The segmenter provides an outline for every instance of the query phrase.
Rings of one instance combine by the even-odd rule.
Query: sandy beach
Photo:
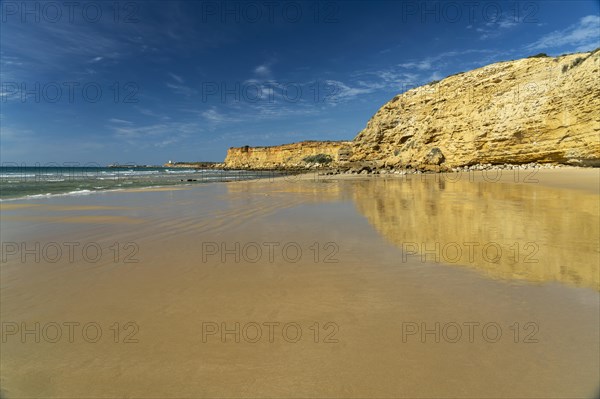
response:
[[[316,174],[242,182],[198,184],[192,187],[141,189],[0,203],[2,230],[1,299],[2,342],[1,363],[2,398],[58,397],[229,398],[365,398],[537,398],[594,397],[599,393],[600,351],[599,241],[600,233],[600,169],[559,168],[547,170],[493,173],[386,176],[320,176]]]
[[[600,399],[600,34],[599,1],[470,2],[430,1],[192,1],[0,1],[0,399]]]

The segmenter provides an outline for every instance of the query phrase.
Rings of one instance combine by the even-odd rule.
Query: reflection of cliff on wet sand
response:
[[[227,187],[229,197],[237,194],[242,195],[246,195],[252,193],[277,197],[279,196],[289,198],[291,193],[296,198],[306,201],[313,202],[334,201],[339,199],[342,193],[341,187],[336,181],[328,180],[322,180],[312,181],[301,176],[289,176],[275,181],[266,180],[262,181],[239,182],[229,183]]]
[[[493,277],[537,281],[558,281],[599,289],[599,228],[600,224],[598,196],[580,191],[549,188],[536,184],[507,184],[490,182],[446,181],[425,180],[416,178],[405,180],[384,180],[360,181],[352,183],[352,192],[357,208],[382,235],[408,253],[418,253],[428,261],[434,260],[437,253],[440,262],[471,266]]]

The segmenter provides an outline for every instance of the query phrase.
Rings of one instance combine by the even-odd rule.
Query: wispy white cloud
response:
[[[368,74],[374,75],[381,83],[381,88],[383,88],[394,91],[400,90],[405,84],[417,82],[419,79],[420,74],[416,73],[403,71],[399,71],[393,68],[371,72]]]
[[[140,107],[136,105],[134,108],[143,115],[147,116],[156,117],[158,116],[158,114],[152,110],[147,108]]]
[[[226,116],[218,112],[215,107],[211,107],[213,108],[203,111],[200,112],[201,116],[207,120],[208,121],[214,123],[221,123],[229,120]]]
[[[267,77],[271,76],[271,70],[269,65],[265,64],[257,66],[254,70],[254,73],[259,76],[262,77]]]
[[[177,94],[183,95],[187,97],[189,97],[196,94],[197,90],[193,88],[186,85],[167,82],[166,85],[168,88],[172,89],[173,92]]]
[[[429,76],[428,80],[431,81],[436,81],[441,79],[444,77],[439,71],[435,71]]]
[[[363,71],[355,73],[356,76],[361,78],[357,81],[360,83],[359,88],[371,87],[375,91],[400,92],[429,82],[433,80],[439,80],[445,76],[441,72],[447,68],[451,67],[455,70],[457,66],[463,66],[468,69],[496,61],[498,57],[505,56],[504,52],[497,51],[490,49],[467,49],[459,51],[447,51],[433,56],[425,57],[421,59],[413,59],[384,69],[372,71]],[[465,55],[477,54],[479,62],[469,62],[465,60]]]
[[[272,79],[273,74],[272,71],[272,65],[276,62],[276,58],[272,58],[267,61],[263,62],[262,64],[255,67],[253,71],[255,75],[259,78],[264,79]]]
[[[185,82],[184,81],[182,77],[173,73],[169,72],[168,75],[176,81],[181,84]]]
[[[517,21],[516,21],[513,19],[506,19],[498,22],[498,27],[505,29],[511,28],[517,26]]]
[[[116,118],[110,118],[108,121],[111,123],[119,124],[124,125],[131,125],[134,124],[130,121],[120,119]]]
[[[353,87],[343,82],[336,80],[326,80],[325,84],[334,90],[330,89],[326,96],[325,100],[332,103],[335,103],[352,100],[360,96],[374,92],[382,87],[378,82],[372,83],[362,82],[362,84]]]
[[[124,121],[116,119],[111,119],[107,127],[112,131],[115,138],[134,146],[147,147],[151,146],[158,147],[163,147],[167,145],[178,143],[195,134],[202,131],[199,124],[191,122],[167,122],[140,126],[133,123],[123,123]]]
[[[0,130],[0,139],[5,142],[10,141],[27,141],[31,140],[35,136],[31,130],[25,129],[16,129],[12,127],[7,126],[3,126]]]
[[[16,65],[14,66],[19,66],[23,65],[23,62],[20,61],[19,58],[2,54],[2,58],[1,63],[4,65],[9,66]]]
[[[412,69],[416,73],[420,73],[423,71],[428,71],[434,69],[440,69],[448,65],[448,59],[454,59],[457,57],[463,57],[468,54],[484,54],[497,53],[499,52],[489,49],[465,49],[467,50],[455,51],[448,51],[418,60],[412,60],[396,65],[401,68]]]
[[[213,48],[232,41],[232,29],[216,30],[206,24],[197,24],[186,9],[186,5],[175,2],[166,2],[163,6],[165,11],[158,15],[150,13],[137,23],[116,23],[107,7],[98,21],[94,23],[81,23],[81,14],[74,16],[74,21],[63,13],[62,18],[56,24],[45,21],[38,23],[18,23],[17,15],[8,23],[2,25],[2,69],[0,78],[4,80],[8,78],[21,81],[35,79],[48,75],[71,78],[79,72],[85,72],[91,65],[102,66],[104,70],[97,70],[98,74],[109,73],[110,67],[129,61],[143,53],[153,52],[154,60],[162,58],[167,59],[176,53],[198,49]],[[6,57],[18,57],[20,64],[14,64]],[[122,18],[134,18],[139,15],[127,15],[123,13]],[[174,37],[195,39],[174,41]],[[160,33],[155,29],[156,25],[163,27]],[[165,31],[177,32],[176,34],[164,35]]]
[[[4,37],[2,45],[4,50],[11,56],[19,57],[24,63],[18,72],[21,76],[26,71],[38,73],[42,71],[69,71],[76,65],[96,64],[108,61],[115,63],[125,55],[131,53],[129,46],[130,42],[122,38],[123,31],[115,32],[100,24],[89,24],[84,27],[66,23],[41,23],[39,24],[7,24],[3,32]]]
[[[169,71],[168,74],[176,83],[170,82],[166,82],[166,86],[171,89],[177,94],[183,95],[189,97],[197,93],[197,90],[189,86],[184,83],[184,79],[180,76]]]
[[[239,111],[233,112],[222,111],[225,109],[233,108],[237,108],[227,104],[222,104],[220,108],[216,106],[212,106],[207,109],[185,108],[179,109],[180,112],[191,114],[195,116],[194,122],[210,129],[214,129],[216,126],[227,123],[236,123],[251,118],[251,114],[246,115],[246,119],[238,117]]]
[[[422,60],[424,61],[415,62],[411,62],[398,64],[398,66],[404,68],[409,69],[428,70],[432,68],[432,65],[430,60]]]
[[[491,21],[487,22],[481,26],[477,27],[475,30],[481,34],[479,38],[482,40],[491,39],[499,37],[511,29],[517,27],[520,23],[524,23],[523,19],[519,19],[514,17],[504,17]],[[472,24],[466,29],[472,28]]]
[[[247,104],[245,108],[244,120],[274,120],[292,117],[304,117],[317,115],[324,110],[325,105],[316,101],[313,102],[304,100],[298,102],[281,99],[276,102],[266,102],[254,104]]]
[[[552,32],[543,36],[538,40],[526,46],[527,50],[555,49],[582,51],[585,49],[592,49],[600,46],[600,16],[596,15],[589,15],[580,19],[579,22],[570,26],[565,29]]]

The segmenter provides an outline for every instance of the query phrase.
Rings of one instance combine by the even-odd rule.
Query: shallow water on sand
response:
[[[143,397],[147,398],[246,397],[409,397],[530,398],[593,397],[598,393],[600,322],[598,279],[600,214],[597,193],[534,185],[408,178],[328,181],[273,181],[212,184],[171,191],[117,192],[0,204],[2,232],[1,297],[2,340],[1,371],[2,397]]]

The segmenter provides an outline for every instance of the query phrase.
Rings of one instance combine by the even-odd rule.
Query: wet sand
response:
[[[141,190],[1,203],[2,249],[0,306],[2,323],[1,382],[2,398],[48,397],[77,398],[95,397],[194,398],[202,397],[367,398],[534,398],[597,397],[600,368],[600,299],[599,288],[600,170],[564,169],[538,171],[535,182],[517,181],[506,173],[497,181],[476,173],[473,178],[445,179],[431,175],[403,177],[303,176],[264,181],[205,184],[182,190]]]

